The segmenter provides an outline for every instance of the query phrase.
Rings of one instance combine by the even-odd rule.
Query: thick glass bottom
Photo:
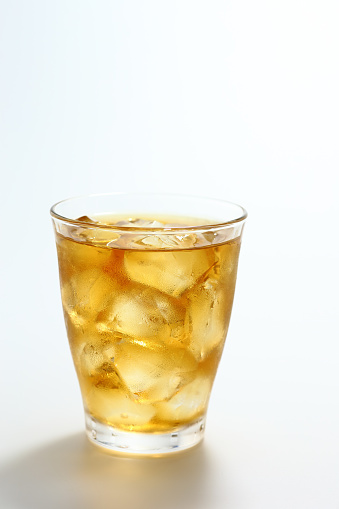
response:
[[[182,451],[195,446],[203,439],[205,424],[205,416],[191,424],[171,432],[163,433],[152,433],[128,432],[119,430],[111,426],[103,424],[85,412],[86,425],[87,435],[91,442],[113,452],[117,452],[126,454],[155,455],[160,455]]]

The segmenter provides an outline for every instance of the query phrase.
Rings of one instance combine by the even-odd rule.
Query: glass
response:
[[[56,236],[63,310],[70,346],[83,398],[87,433],[91,441],[107,449],[132,453],[159,454],[186,449],[199,443],[203,437],[208,402],[227,333],[233,301],[242,231],[247,214],[242,207],[223,201],[185,196],[128,193],[97,195],[75,198],[60,202],[50,208]]]

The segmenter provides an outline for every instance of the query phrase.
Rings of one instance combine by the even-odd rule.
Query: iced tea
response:
[[[233,301],[241,236],[229,239],[217,232],[166,234],[166,227],[186,228],[187,218],[143,217],[83,216],[78,219],[80,226],[65,225],[56,232],[63,308],[70,345],[87,414],[96,422],[110,426],[114,430],[148,433],[171,433],[199,420],[205,415],[212,385],[225,341]],[[118,231],[96,228],[99,224],[116,225]]]

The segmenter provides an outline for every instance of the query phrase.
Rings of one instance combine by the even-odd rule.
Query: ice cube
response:
[[[190,349],[198,361],[205,359],[213,349],[219,346],[222,347],[226,336],[230,313],[230,307],[225,297],[225,293],[219,284],[217,280],[211,278],[197,286],[190,296],[190,303],[188,306],[188,313],[190,318],[191,338]]]
[[[141,404],[136,400],[132,398],[124,391],[117,389],[109,389],[94,387],[84,396],[86,406],[93,416],[106,423],[113,426],[120,426],[123,428],[131,430],[135,427],[147,424],[155,414],[155,409],[150,405]]]
[[[89,343],[84,345],[81,352],[80,357],[80,361],[81,369],[82,373],[86,376],[93,376],[100,367],[104,361],[104,357],[100,348],[97,347],[97,345]]]
[[[82,222],[94,224],[98,222],[94,219],[89,217],[90,216],[85,215],[83,216],[79,217],[78,216],[77,221],[81,221]]]
[[[136,396],[140,402],[154,402],[168,399],[177,391],[182,384],[186,384],[193,379],[197,366],[193,356],[183,348],[170,347],[154,343],[150,341],[128,341],[126,340],[117,345],[115,360],[115,365],[120,377],[130,392]]]
[[[207,377],[199,375],[194,380],[180,388],[180,389],[168,402],[161,402],[156,405],[159,418],[168,421],[183,423],[185,421],[190,421],[204,414],[206,410],[207,405],[212,385],[212,380]]]
[[[114,372],[115,372],[115,367],[114,362],[116,347],[113,341],[102,340],[104,341],[87,342],[83,347],[79,357],[81,371],[84,376],[96,377],[105,376]]]
[[[119,238],[114,239],[109,243],[109,247],[134,248],[142,247],[148,249],[184,249],[193,248],[197,241],[197,237],[195,234],[178,232],[178,234],[166,233],[166,230],[158,233],[155,231],[147,233],[138,234],[135,230],[120,232]],[[122,220],[115,223],[116,226],[139,228],[145,228],[149,229],[156,228],[168,228],[179,227],[183,228],[183,225],[173,224],[165,224],[155,220],[131,219],[129,220]]]
[[[234,286],[237,272],[238,260],[240,247],[240,243],[239,239],[234,239],[233,241],[229,242],[223,246],[216,247],[216,252],[218,259],[218,265],[220,268],[219,274],[220,272],[221,277],[229,287]]]
[[[116,240],[120,235],[110,228],[104,228],[102,227],[104,223],[85,215],[78,218],[77,220],[88,224],[88,227],[84,227],[80,228],[78,227],[74,228],[70,227],[69,231],[69,235],[75,240],[79,242],[85,242],[101,246],[106,246],[110,242]]]
[[[142,235],[136,234],[135,230],[127,231],[121,231],[108,243],[108,247],[114,247],[126,249],[136,246],[140,240],[144,238],[144,234]],[[158,221],[153,220],[133,219],[128,219],[124,220],[121,220],[114,223],[114,226],[121,227],[142,228],[160,228],[164,226],[163,224]]]
[[[198,246],[202,246],[213,245],[223,243],[229,240],[229,235],[228,231],[224,232],[221,230],[210,230],[212,231],[207,231],[203,233],[198,233],[197,236],[197,244]]]
[[[196,235],[192,234],[174,235],[175,234],[168,235],[164,234],[158,235],[152,234],[154,235],[147,235],[134,241],[133,244],[158,249],[187,249],[192,248],[195,246],[197,239]]]
[[[106,246],[115,241],[119,239],[120,235],[112,229],[98,228],[94,226],[93,228],[86,228],[78,229],[73,236],[76,240],[93,244],[100,246]]]
[[[157,342],[165,341],[170,342],[184,342],[188,335],[188,323],[184,306],[178,300],[171,297],[156,290],[138,284],[134,285],[129,284],[122,291],[117,293],[100,316],[101,326],[106,327],[106,331],[137,339],[152,339]]]
[[[205,359],[215,347],[222,347],[226,336],[231,310],[231,305],[224,287],[222,287],[217,279],[209,278],[204,282],[196,286],[190,295],[189,299],[188,312],[190,318],[191,336],[190,349],[198,361]]]
[[[117,284],[114,280],[97,268],[92,268],[75,274],[70,278],[69,282],[62,286],[62,299],[64,310],[75,327],[81,327],[86,323],[92,322],[101,310],[108,304],[117,288]]]
[[[102,223],[95,222],[89,218],[86,222],[88,226],[82,225],[75,226],[67,224],[58,225],[57,230],[61,237],[71,239],[77,243],[85,243],[100,246],[105,246],[109,243],[119,238],[119,234],[113,229],[109,227],[106,228]],[[88,216],[83,216],[83,218],[79,218],[80,220]]]
[[[132,280],[157,289],[171,296],[178,297],[184,292],[196,283],[198,279],[208,272],[215,262],[213,254],[210,250],[204,249],[197,249],[193,250],[171,251],[152,251],[144,252],[131,250],[125,253],[124,264],[126,272]]]

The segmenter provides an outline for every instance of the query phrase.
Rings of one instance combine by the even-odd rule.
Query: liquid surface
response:
[[[151,226],[146,223],[158,223],[159,228],[165,226],[172,227],[184,227],[206,225],[213,224],[213,221],[207,219],[191,217],[186,217],[171,215],[157,215],[155,220],[153,216],[145,214],[139,214],[137,213],[130,216],[110,214],[94,214],[89,217],[87,216],[81,216],[85,218],[85,222],[91,221],[109,225],[116,225],[120,223],[130,223],[129,226],[147,227]]]
[[[76,228],[65,235],[57,234],[57,241],[63,308],[72,353],[85,405],[91,415],[102,422],[123,430],[150,432],[161,432],[174,429],[195,421],[206,412],[209,397],[226,336],[232,307],[240,242],[239,238],[215,245],[205,237],[203,241],[192,234],[174,236],[152,234],[140,237],[136,234],[121,234],[117,239],[107,238],[107,234],[94,227],[99,218],[89,216],[89,228]],[[138,221],[137,218],[109,218],[116,223]],[[164,218],[144,218],[140,224],[145,227],[145,221],[164,223]]]

